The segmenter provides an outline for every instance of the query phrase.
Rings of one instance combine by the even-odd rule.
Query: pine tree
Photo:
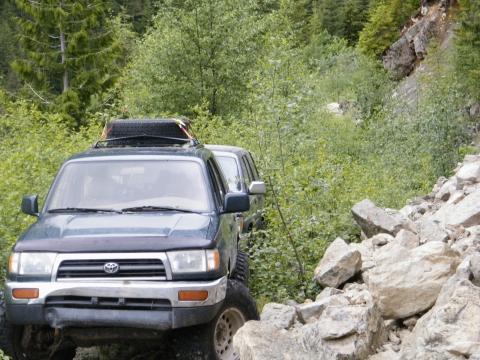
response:
[[[461,9],[460,16],[460,25],[458,30],[456,40],[456,64],[457,70],[470,95],[477,101],[480,101],[480,0],[460,0]]]
[[[108,24],[104,2],[96,0],[44,0],[40,2],[25,0],[15,0],[16,4],[22,15],[17,18],[20,44],[25,56],[13,62],[12,67],[16,70],[32,93],[45,104],[63,113],[71,120],[75,120],[79,125],[84,110],[88,105],[91,95],[102,91],[112,84],[118,69],[114,66],[119,47]]]

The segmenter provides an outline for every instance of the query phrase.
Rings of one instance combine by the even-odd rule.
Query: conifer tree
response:
[[[94,0],[44,0],[40,1],[14,0],[21,14],[17,19],[20,44],[25,57],[15,61],[12,65],[35,96],[45,104],[51,106],[79,124],[83,111],[88,104],[91,95],[103,90],[111,84],[117,72],[114,65],[118,49],[118,45],[108,24],[104,1]]]
[[[457,52],[456,57],[456,66],[460,76],[467,89],[470,94],[476,101],[480,101],[480,0],[460,0],[461,9],[460,18],[460,25],[457,32],[456,43]]]

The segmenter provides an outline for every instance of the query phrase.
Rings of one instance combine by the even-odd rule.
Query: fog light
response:
[[[204,290],[187,290],[183,291],[179,291],[178,294],[178,300],[181,301],[203,301],[207,299],[208,297],[208,291]]]
[[[17,299],[34,299],[39,297],[39,289],[37,288],[21,288],[19,289],[13,289],[12,292],[13,297]]]

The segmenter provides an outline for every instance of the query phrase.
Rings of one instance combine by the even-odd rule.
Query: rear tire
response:
[[[249,266],[249,261],[248,254],[242,250],[238,250],[238,251],[235,268],[232,274],[231,275],[231,279],[237,281],[241,282],[243,284],[247,287],[248,287],[249,279],[250,275]]]
[[[239,360],[239,355],[234,352],[233,345],[233,337],[238,329],[248,320],[258,320],[258,314],[255,301],[250,294],[248,289],[243,283],[230,279],[228,281],[226,297],[223,304],[218,313],[212,321],[206,324],[178,330],[173,335],[174,354],[176,359],[195,360]]]

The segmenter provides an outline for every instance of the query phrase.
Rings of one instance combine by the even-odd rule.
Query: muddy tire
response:
[[[42,360],[46,359],[53,360],[72,360],[75,356],[75,348],[71,346],[60,346],[54,354],[49,354],[49,351],[34,351],[29,353],[22,348],[22,338],[25,328],[24,326],[14,325],[8,322],[6,318],[6,310],[3,292],[0,292],[0,349],[13,360]]]
[[[175,359],[196,360],[239,360],[239,355],[234,352],[233,345],[233,337],[237,330],[248,320],[258,320],[258,314],[255,301],[250,294],[248,289],[243,283],[230,279],[228,281],[226,297],[223,304],[218,313],[212,321],[208,324],[177,330],[173,335],[173,350]]]
[[[6,310],[3,292],[0,292],[0,348],[4,353],[4,354],[9,356],[13,356],[13,346],[12,342],[13,334],[13,326],[7,322],[6,315]]]
[[[231,279],[242,283],[248,288],[249,276],[250,278],[249,263],[248,255],[245,251],[238,250],[235,269],[231,275]]]

